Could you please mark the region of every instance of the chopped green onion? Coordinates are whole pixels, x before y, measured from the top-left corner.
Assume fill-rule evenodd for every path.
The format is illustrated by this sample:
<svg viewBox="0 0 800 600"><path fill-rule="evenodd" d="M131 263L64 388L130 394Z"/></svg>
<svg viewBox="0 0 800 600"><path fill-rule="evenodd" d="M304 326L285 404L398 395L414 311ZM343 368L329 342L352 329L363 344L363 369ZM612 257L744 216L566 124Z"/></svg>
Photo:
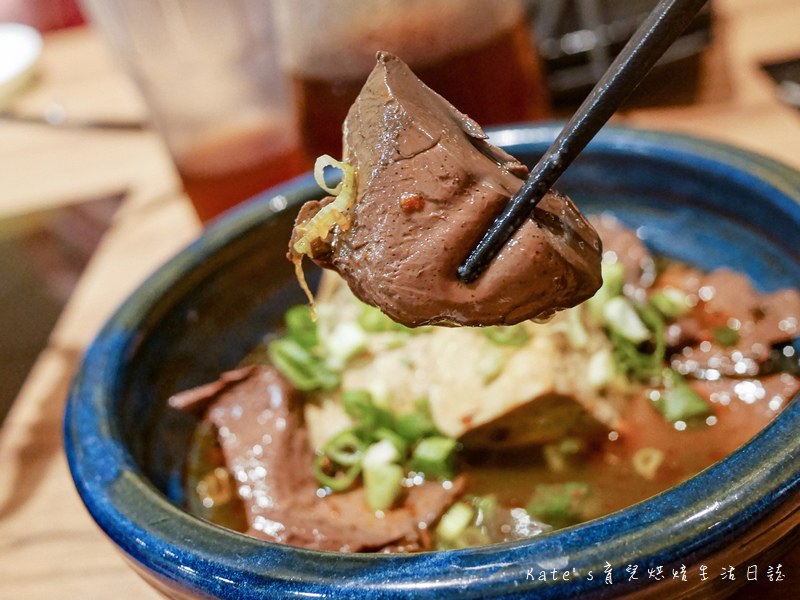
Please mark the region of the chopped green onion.
<svg viewBox="0 0 800 600"><path fill-rule="evenodd" d="M391 429L394 425L394 417L391 412L384 408L379 407L374 403L372 395L367 390L345 390L342 395L342 403L345 411L357 424L361 432L367 437L371 437L376 428L382 427Z"/></svg>
<svg viewBox="0 0 800 600"><path fill-rule="evenodd" d="M282 372L299 390L306 391L320 389L329 391L337 388L340 383L340 375L332 370L320 359L293 339L289 338L283 338L271 342L268 347L268 354L272 364Z"/></svg>
<svg viewBox="0 0 800 600"><path fill-rule="evenodd" d="M431 417L431 409L429 399L426 397L419 397L414 402L414 410L419 413Z"/></svg>
<svg viewBox="0 0 800 600"><path fill-rule="evenodd" d="M477 513L475 523L477 526L481 526L493 518L498 508L498 501L494 495L489 495L485 496L474 496L471 501L474 508Z"/></svg>
<svg viewBox="0 0 800 600"><path fill-rule="evenodd" d="M636 471L644 478L650 480L654 479L657 471L664 459L664 452L655 448L647 447L636 451L632 457L632 463Z"/></svg>
<svg viewBox="0 0 800 600"><path fill-rule="evenodd" d="M366 501L374 511L382 511L390 509L402 491L402 482L404 475L402 467L392 463L379 463L375 465L364 465L363 476Z"/></svg>
<svg viewBox="0 0 800 600"><path fill-rule="evenodd" d="M614 360L619 371L627 376L642 380L648 380L659 376L663 367L662 363L655 354L640 352L636 345L626 338L611 330L609 337L614 347Z"/></svg>
<svg viewBox="0 0 800 600"><path fill-rule="evenodd" d="M588 384L596 388L600 388L611 381L614 378L615 372L613 357L611 352L605 348L601 348L591 356L588 362L586 371Z"/></svg>
<svg viewBox="0 0 800 600"><path fill-rule="evenodd" d="M557 445L553 444L547 444L542 449L542 454L549 470L555 473L561 473L565 471L567 466L567 462L564 455L558 449Z"/></svg>
<svg viewBox="0 0 800 600"><path fill-rule="evenodd" d="M732 347L737 345L740 337L738 331L730 327L723 326L721 327L714 327L712 330L712 335L715 343L723 347Z"/></svg>
<svg viewBox="0 0 800 600"><path fill-rule="evenodd" d="M321 451L334 462L344 466L351 466L361 462L364 457L366 449L364 443L356 434L352 429L346 429L335 435L326 442Z"/></svg>
<svg viewBox="0 0 800 600"><path fill-rule="evenodd" d="M654 402L656 408L671 422L684 421L690 418L708 414L711 410L709 406L688 384L682 375L671 369L665 369L663 377L664 388Z"/></svg>
<svg viewBox="0 0 800 600"><path fill-rule="evenodd" d="M472 522L474 518L474 510L464 502L459 502L452 505L441 518L437 527L436 532L438 536L450 542L454 542Z"/></svg>
<svg viewBox="0 0 800 600"><path fill-rule="evenodd" d="M390 439L384 439L370 445L364 454L362 463L365 469L369 467L374 467L382 464L391 463L396 463L401 457L400 453Z"/></svg>
<svg viewBox="0 0 800 600"><path fill-rule="evenodd" d="M580 482L567 482L562 484L543 484L537 485L533 496L526 509L529 515L536 519L552 526L557 529L579 523L586 518L587 503L591 490L587 484Z"/></svg>
<svg viewBox="0 0 800 600"><path fill-rule="evenodd" d="M665 332L666 327L663 319L660 313L650 306L645 305L639 307L639 314L642 320L648 328L653 334L653 339L655 346L654 353L660 356L660 360L663 360L664 354L666 349Z"/></svg>
<svg viewBox="0 0 800 600"><path fill-rule="evenodd" d="M480 527L471 525L466 527L453 543L452 548L445 547L446 541L442 540L445 544L440 544L440 549L458 549L485 546L490 544L494 541L485 527Z"/></svg>
<svg viewBox="0 0 800 600"><path fill-rule="evenodd" d="M566 438L558 443L548 444L543 447L542 451L546 464L550 471L558 473L565 471L568 465L569 458L580 453L583 448L582 442L574 438Z"/></svg>
<svg viewBox="0 0 800 600"><path fill-rule="evenodd" d="M317 326L313 319L310 306L306 305L300 305L290 308L285 315L285 320L287 328L288 336L304 348L309 349L317 345L319 342L317 330Z"/></svg>
<svg viewBox="0 0 800 600"><path fill-rule="evenodd" d="M361 472L361 464L354 464L345 471L334 475L326 474L323 464L329 461L328 457L319 453L315 458L313 465L313 470L316 480L321 486L329 488L333 492L341 492L349 489Z"/></svg>
<svg viewBox="0 0 800 600"><path fill-rule="evenodd" d="M603 308L603 315L608 327L635 344L643 343L651 338L651 333L643 322L636 310L629 300L621 296L610 299Z"/></svg>
<svg viewBox="0 0 800 600"><path fill-rule="evenodd" d="M577 454L584 450L585 446L585 442L580 439L571 437L567 437L562 440L558 445L560 451L565 454Z"/></svg>
<svg viewBox="0 0 800 600"><path fill-rule="evenodd" d="M482 328L481 331L486 338L491 342L500 346L519 346L525 344L529 339L529 335L522 324L508 326L493 326Z"/></svg>
<svg viewBox="0 0 800 600"><path fill-rule="evenodd" d="M566 334L572 346L577 349L582 349L586 347L589 341L589 337L581 317L581 308L578 306L566 311L567 317L567 325Z"/></svg>
<svg viewBox="0 0 800 600"><path fill-rule="evenodd" d="M620 372L644 381L661 376L666 351L665 330L664 322L659 312L653 307L646 305L637 307L639 318L652 334L650 347L644 349L611 327L608 335L614 347L614 358Z"/></svg>
<svg viewBox="0 0 800 600"><path fill-rule="evenodd" d="M456 439L435 436L422 439L413 450L410 463L411 470L424 473L426 477L444 479L453 477L453 469L452 458L458 444Z"/></svg>
<svg viewBox="0 0 800 600"><path fill-rule="evenodd" d="M603 260L601 263L601 274L603 279L603 283L602 287L606 289L610 296L614 296L622 294L624 284L625 268L621 261L610 262Z"/></svg>
<svg viewBox="0 0 800 600"><path fill-rule="evenodd" d="M385 382L376 380L370 383L367 388L372 397L374 404L383 408L388 408L390 405L390 392Z"/></svg>
<svg viewBox="0 0 800 600"><path fill-rule="evenodd" d="M369 333L394 332L400 332L410 334L415 334L429 332L435 329L433 326L423 326L411 328L394 321L379 309L362 302L357 320L360 327L365 331Z"/></svg>
<svg viewBox="0 0 800 600"><path fill-rule="evenodd" d="M587 305L590 313L596 322L603 324L603 312L605 304L611 299L622 294L624 282L625 269L621 262L609 263L611 262L601 261L601 271L603 283L600 289L596 292L594 296L587 301Z"/></svg>
<svg viewBox="0 0 800 600"><path fill-rule="evenodd" d="M480 357L476 366L478 374L481 375L483 382L487 384L497 378L503 370L506 361L504 352L499 348L493 347L489 347Z"/></svg>
<svg viewBox="0 0 800 600"><path fill-rule="evenodd" d="M668 287L651 295L648 301L650 305L660 312L663 317L669 320L673 320L687 312L690 308L687 299L687 295L679 289Z"/></svg>
<svg viewBox="0 0 800 600"><path fill-rule="evenodd" d="M405 345L411 337L410 333L402 332L396 332L384 339L385 348L389 350L399 348Z"/></svg>
<svg viewBox="0 0 800 600"><path fill-rule="evenodd" d="M408 453L408 444L401 436L391 429L385 428L377 428L374 433L375 438L380 441L384 440L390 442L395 448L401 460L405 459Z"/></svg>
<svg viewBox="0 0 800 600"><path fill-rule="evenodd" d="M430 411L430 407L427 400L423 398L416 401L415 412L403 414L398 416L395 430L409 445L413 445L422 438L438 433L431 417Z"/></svg>
<svg viewBox="0 0 800 600"><path fill-rule="evenodd" d="M436 431L435 426L432 421L428 416L417 413L407 413L398 416L396 429L398 434L409 444L414 444L420 439Z"/></svg>
<svg viewBox="0 0 800 600"><path fill-rule="evenodd" d="M374 410L375 406L370 392L366 390L345 390L342 394L342 401L345 412L357 421L369 421L371 418L371 414Z"/></svg>
<svg viewBox="0 0 800 600"><path fill-rule="evenodd" d="M359 325L366 331L372 333L390 331L396 330L396 323L389 317L382 312L378 308L365 304L361 304L360 311L357 320Z"/></svg>
<svg viewBox="0 0 800 600"><path fill-rule="evenodd" d="M359 314L357 318L358 323L366 332L375 333L393 331L410 331L412 329L394 321L379 309L368 304L362 303Z"/></svg>
<svg viewBox="0 0 800 600"><path fill-rule="evenodd" d="M367 346L367 338L363 329L354 323L346 322L337 325L328 337L323 341L328 353L327 361L333 368L340 370L344 367L348 360L363 352Z"/></svg>

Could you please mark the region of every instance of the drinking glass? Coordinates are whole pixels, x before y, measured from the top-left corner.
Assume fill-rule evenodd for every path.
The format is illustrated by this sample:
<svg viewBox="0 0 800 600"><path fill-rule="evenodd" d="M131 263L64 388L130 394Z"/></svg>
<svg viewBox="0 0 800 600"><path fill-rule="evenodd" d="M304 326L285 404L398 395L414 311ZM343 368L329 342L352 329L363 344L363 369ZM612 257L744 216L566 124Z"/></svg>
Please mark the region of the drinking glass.
<svg viewBox="0 0 800 600"><path fill-rule="evenodd" d="M549 98L522 1L516 0L276 0L283 63L298 103L301 133L308 152L312 156L323 154L341 155L342 122L375 63L376 51L389 51L404 60L424 82L482 125L542 119L549 115Z"/></svg>
<svg viewBox="0 0 800 600"><path fill-rule="evenodd" d="M174 160L186 191L202 221L206 221L232 206L277 183L301 173L307 166L300 144L292 96L280 67L272 0L82 0L91 20L102 32L143 94L157 129L161 132Z"/></svg>

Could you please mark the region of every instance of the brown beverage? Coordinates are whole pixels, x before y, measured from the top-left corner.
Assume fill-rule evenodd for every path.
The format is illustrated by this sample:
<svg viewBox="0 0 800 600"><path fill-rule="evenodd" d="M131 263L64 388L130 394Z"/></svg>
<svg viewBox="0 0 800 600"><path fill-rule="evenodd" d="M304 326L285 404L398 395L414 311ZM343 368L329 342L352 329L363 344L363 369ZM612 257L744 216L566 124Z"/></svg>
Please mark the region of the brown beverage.
<svg viewBox="0 0 800 600"><path fill-rule="evenodd" d="M190 198L201 221L206 222L226 210L266 189L302 173L309 167L296 139L296 135L289 129L276 124L263 124L251 128L232 131L215 136L195 145L176 162L186 193Z"/></svg>
<svg viewBox="0 0 800 600"><path fill-rule="evenodd" d="M482 125L489 125L543 119L549 115L549 99L540 65L526 24L522 20L514 26L470 48L463 49L426 64L408 64L423 81L462 111ZM368 76L368 71L357 77L340 77L324 78L298 73L292 73L293 88L299 108L300 127L304 145L310 157L326 154L340 157L342 141L342 122ZM403 52L397 54L403 59Z"/></svg>

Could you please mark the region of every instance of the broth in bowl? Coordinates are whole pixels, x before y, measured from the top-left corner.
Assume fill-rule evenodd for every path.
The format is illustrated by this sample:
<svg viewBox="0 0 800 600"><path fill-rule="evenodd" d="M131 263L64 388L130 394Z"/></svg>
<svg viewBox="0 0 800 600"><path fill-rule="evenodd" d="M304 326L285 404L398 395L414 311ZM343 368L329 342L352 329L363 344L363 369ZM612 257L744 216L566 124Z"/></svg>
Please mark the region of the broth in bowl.
<svg viewBox="0 0 800 600"><path fill-rule="evenodd" d="M315 549L386 552L452 549L523 539L590 520L636 503L682 482L735 450L768 423L800 389L798 362L791 342L800 321L800 295L792 289L760 294L745 276L725 268L708 272L652 254L635 234L606 213L590 218L603 240L603 287L591 300L543 322L527 321L514 326L476 328L404 327L355 298L337 275L326 275L317 298L318 321L313 321L308 307L296 306L286 313L286 328L270 335L238 368L219 381L172 397L171 405L194 412L201 423L195 435L185 482L189 509L198 516L266 540Z"/></svg>

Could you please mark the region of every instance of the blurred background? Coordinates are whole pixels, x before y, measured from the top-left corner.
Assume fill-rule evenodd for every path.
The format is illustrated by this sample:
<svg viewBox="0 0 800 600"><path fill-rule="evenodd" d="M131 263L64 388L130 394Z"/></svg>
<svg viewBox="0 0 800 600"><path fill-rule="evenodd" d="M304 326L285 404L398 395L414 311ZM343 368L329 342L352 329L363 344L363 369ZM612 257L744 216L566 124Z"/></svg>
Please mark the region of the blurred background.
<svg viewBox="0 0 800 600"><path fill-rule="evenodd" d="M0 502L0 598L100 598L115 597L150 598L153 592L137 581L94 529L75 496L60 451L60 421L66 387L82 351L119 302L162 262L198 235L204 223L260 191L307 171L318 154L341 155L341 122L372 67L376 49L397 53L432 87L483 125L569 117L656 2L651 0L227 0L0 0ZM701 135L746 147L800 168L800 35L800 0L714 0L693 22L616 117L617 122ZM59 527L45 526L42 514L59 520ZM42 571L42 563L66 566Z"/></svg>
<svg viewBox="0 0 800 600"><path fill-rule="evenodd" d="M654 0L495 0L460 0L335 2L320 0L229 0L136 0L0 0L0 23L27 24L30 39L40 33L61 48L32 57L13 87L0 85L0 125L39 125L50 134L147 136L154 130L170 157L185 193L203 222L239 202L309 169L318 154L341 154L341 124L373 65L376 50L390 50L408 62L423 80L484 126L568 115L598 79L654 4ZM3 208L15 214L0 241L6 245L1 313L0 418L5 414L45 342L64 303L121 199L131 191L123 180L93 198L77 196L63 203L66 190L51 190L49 200L65 208L38 215L35 203L25 203L26 182L22 182ZM691 103L700 81L702 53L710 44L713 12L705 9L664 58L638 96L638 103L664 104ZM98 178L88 164L75 178ZM23 53L12 40L5 45L7 55ZM83 217L80 235L74 220Z"/></svg>

